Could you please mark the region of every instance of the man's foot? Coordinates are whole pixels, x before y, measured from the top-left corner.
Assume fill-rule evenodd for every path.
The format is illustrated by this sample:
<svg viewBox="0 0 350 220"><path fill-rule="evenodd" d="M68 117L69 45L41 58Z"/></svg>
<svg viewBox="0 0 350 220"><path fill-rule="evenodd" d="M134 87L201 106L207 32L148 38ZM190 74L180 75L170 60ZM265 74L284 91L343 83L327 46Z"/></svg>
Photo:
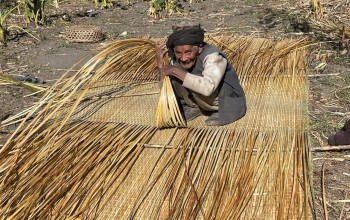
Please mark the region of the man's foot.
<svg viewBox="0 0 350 220"><path fill-rule="evenodd" d="M218 112L214 112L213 114L209 116L205 122L205 125L210 126L216 126L220 125L219 116Z"/></svg>
<svg viewBox="0 0 350 220"><path fill-rule="evenodd" d="M193 120L202 114L200 109L197 107L193 108L188 106L184 106L184 116L187 122L188 121L189 121Z"/></svg>

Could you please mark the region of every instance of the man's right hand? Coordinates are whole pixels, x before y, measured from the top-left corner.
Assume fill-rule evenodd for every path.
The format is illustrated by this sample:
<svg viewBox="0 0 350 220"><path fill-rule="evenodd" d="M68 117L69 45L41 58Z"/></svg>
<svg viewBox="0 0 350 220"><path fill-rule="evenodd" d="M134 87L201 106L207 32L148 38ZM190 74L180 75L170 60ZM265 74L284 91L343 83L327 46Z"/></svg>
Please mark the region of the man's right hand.
<svg viewBox="0 0 350 220"><path fill-rule="evenodd" d="M156 45L156 57L157 65L159 70L163 67L164 63L164 58L165 54L169 51L168 50L165 44L165 43L160 43Z"/></svg>
<svg viewBox="0 0 350 220"><path fill-rule="evenodd" d="M184 80L187 73L183 68L180 68L176 66L170 65L164 65L160 68L161 80L166 76L170 76L170 75L174 76L182 81Z"/></svg>

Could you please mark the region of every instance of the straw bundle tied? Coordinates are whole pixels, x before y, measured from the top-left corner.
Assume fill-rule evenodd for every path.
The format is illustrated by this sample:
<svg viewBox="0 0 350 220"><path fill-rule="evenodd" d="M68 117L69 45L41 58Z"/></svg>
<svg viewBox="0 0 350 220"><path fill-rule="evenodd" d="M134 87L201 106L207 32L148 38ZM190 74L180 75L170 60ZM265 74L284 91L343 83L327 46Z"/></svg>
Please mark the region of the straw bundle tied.
<svg viewBox="0 0 350 220"><path fill-rule="evenodd" d="M113 42L105 46L72 77L60 79L34 107L16 118L26 117L1 149L0 156L0 219L212 219L307 219L312 215L313 201L309 173L309 158L307 142L307 106L308 92L305 74L306 42L302 40L285 40L277 42L271 40L229 36L225 37L207 37L207 42L216 45L225 52L235 67L246 92L248 109L247 115L235 123L220 127L207 127L203 124L206 117L201 116L187 123L187 128L158 129L156 126L182 123L177 107L170 104L161 107L158 74L155 58L155 39L130 39ZM171 95L170 82L166 82L164 94ZM155 122L154 117L157 112L163 117ZM167 109L172 117L162 115ZM33 121L26 120L33 116ZM172 102L169 96L167 102Z"/></svg>

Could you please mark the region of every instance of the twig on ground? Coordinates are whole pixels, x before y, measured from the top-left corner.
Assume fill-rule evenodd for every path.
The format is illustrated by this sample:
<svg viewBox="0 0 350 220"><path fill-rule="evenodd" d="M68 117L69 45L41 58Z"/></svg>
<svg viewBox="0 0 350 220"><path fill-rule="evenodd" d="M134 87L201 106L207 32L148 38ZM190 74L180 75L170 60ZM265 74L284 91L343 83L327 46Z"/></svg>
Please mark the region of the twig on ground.
<svg viewBox="0 0 350 220"><path fill-rule="evenodd" d="M316 138L319 143L319 147L320 146L324 145L322 144L323 142L321 138L320 138L318 133L316 132L311 132L311 133L315 138L315 140Z"/></svg>
<svg viewBox="0 0 350 220"><path fill-rule="evenodd" d="M322 151L337 151L350 150L350 145L345 145L341 146L330 146L316 147L311 150L315 152Z"/></svg>
<svg viewBox="0 0 350 220"><path fill-rule="evenodd" d="M342 207L341 214L340 212L339 220L341 220L344 212L344 209L346 204L345 201ZM346 192L345 197L346 198L347 198L348 192ZM350 203L350 200L346 200L349 201Z"/></svg>
<svg viewBox="0 0 350 220"><path fill-rule="evenodd" d="M325 173L324 169L325 163L323 163L322 166L322 181L321 179L322 183L322 198L324 211L325 219L328 220L328 213L326 201L325 188Z"/></svg>
<svg viewBox="0 0 350 220"><path fill-rule="evenodd" d="M340 112L331 112L330 111L331 115L342 116L350 115L350 112L344 112L346 113Z"/></svg>
<svg viewBox="0 0 350 220"><path fill-rule="evenodd" d="M347 160L343 158L326 158L322 157L320 158L313 158L313 161L322 160L330 160L337 161L341 162Z"/></svg>
<svg viewBox="0 0 350 220"><path fill-rule="evenodd" d="M233 14L231 13L212 13L208 15L208 17L212 17L223 16L230 16Z"/></svg>
<svg viewBox="0 0 350 220"><path fill-rule="evenodd" d="M79 70L69 69L55 69L58 71L67 71L72 72L76 72Z"/></svg>
<svg viewBox="0 0 350 220"><path fill-rule="evenodd" d="M306 76L311 77L316 77L331 76L337 76L341 74L339 73L332 73L330 74L310 74Z"/></svg>
<svg viewBox="0 0 350 220"><path fill-rule="evenodd" d="M350 203L350 200L334 200L332 201L329 202L336 203Z"/></svg>
<svg viewBox="0 0 350 220"><path fill-rule="evenodd" d="M329 189L342 190L346 191L350 190L350 189L348 189L344 188L346 189L337 187L328 186Z"/></svg>
<svg viewBox="0 0 350 220"><path fill-rule="evenodd" d="M337 99L342 99L340 98L339 97L337 93L342 90L349 89L350 87L350 86L347 86L340 88L335 91L335 94L334 94Z"/></svg>

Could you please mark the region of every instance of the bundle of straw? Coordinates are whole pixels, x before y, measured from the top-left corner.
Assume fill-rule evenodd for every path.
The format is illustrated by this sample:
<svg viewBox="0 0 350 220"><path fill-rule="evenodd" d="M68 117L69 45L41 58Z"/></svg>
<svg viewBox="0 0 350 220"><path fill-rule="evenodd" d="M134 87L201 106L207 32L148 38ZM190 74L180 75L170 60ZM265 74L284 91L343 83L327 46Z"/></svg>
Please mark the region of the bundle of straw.
<svg viewBox="0 0 350 220"><path fill-rule="evenodd" d="M186 127L186 122L183 117L180 111L176 97L172 88L171 82L170 81L169 76L165 76L163 80L162 87L159 100L158 105L156 112L156 124L158 128L167 127Z"/></svg>

